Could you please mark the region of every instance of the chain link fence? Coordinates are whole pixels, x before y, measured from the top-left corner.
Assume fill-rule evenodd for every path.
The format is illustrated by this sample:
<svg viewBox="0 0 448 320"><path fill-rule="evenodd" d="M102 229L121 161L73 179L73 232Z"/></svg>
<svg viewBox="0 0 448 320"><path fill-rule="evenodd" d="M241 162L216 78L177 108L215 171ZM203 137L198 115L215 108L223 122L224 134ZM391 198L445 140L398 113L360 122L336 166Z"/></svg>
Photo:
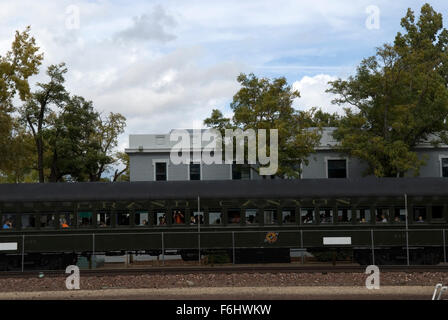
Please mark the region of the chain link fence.
<svg viewBox="0 0 448 320"><path fill-rule="evenodd" d="M187 265L185 264L214 266L226 264L285 262L295 264L340 264L415 265L447 263L446 247L447 237L446 229L433 229L407 230L398 228L386 230L382 229L346 230L312 230L230 231L147 232L75 233L36 235L0 235L0 270L43 270L47 267L34 263L45 247L46 257L40 260L41 264L57 258L58 253L77 253L78 257L78 265L82 268L94 268L106 265L135 266L143 265L160 266Z"/></svg>

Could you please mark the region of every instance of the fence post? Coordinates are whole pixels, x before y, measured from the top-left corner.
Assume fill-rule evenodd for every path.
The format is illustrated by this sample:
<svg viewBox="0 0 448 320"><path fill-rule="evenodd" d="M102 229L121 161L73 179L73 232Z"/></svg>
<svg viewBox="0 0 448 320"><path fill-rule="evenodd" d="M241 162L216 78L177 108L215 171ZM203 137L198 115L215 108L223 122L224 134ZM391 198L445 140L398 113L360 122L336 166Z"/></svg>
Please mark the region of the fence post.
<svg viewBox="0 0 448 320"><path fill-rule="evenodd" d="M372 251L371 249L372 253L372 264L375 265L375 261L374 246L374 233L372 228L371 231L371 245Z"/></svg>
<svg viewBox="0 0 448 320"><path fill-rule="evenodd" d="M201 243L200 232L198 232L198 262L200 266L201 264ZM198 222L200 225L200 218L198 215Z"/></svg>
<svg viewBox="0 0 448 320"><path fill-rule="evenodd" d="M233 264L235 264L235 238L234 233L236 232L232 231L232 244L233 260Z"/></svg>
<svg viewBox="0 0 448 320"><path fill-rule="evenodd" d="M96 266L95 261L96 263L95 254L95 235L96 234L92 233L92 258L91 256L92 262L92 267L95 268L96 268Z"/></svg>
<svg viewBox="0 0 448 320"><path fill-rule="evenodd" d="M304 259L305 261L304 257L303 246L303 230L300 230L300 240L301 250L302 248L301 253L301 261L303 265L304 263Z"/></svg>
<svg viewBox="0 0 448 320"><path fill-rule="evenodd" d="M445 229L442 230L443 236L443 246L444 260L445 264L447 262L446 257L446 244Z"/></svg>
<svg viewBox="0 0 448 320"><path fill-rule="evenodd" d="M411 265L410 264L409 244L408 223L408 207L407 194L404 195L405 201L405 202L406 222L406 243L407 261L407 266Z"/></svg>
<svg viewBox="0 0 448 320"><path fill-rule="evenodd" d="M25 240L25 235L22 235L22 272L24 272L24 256Z"/></svg>
<svg viewBox="0 0 448 320"><path fill-rule="evenodd" d="M162 242L162 264L164 267L165 259L165 254L164 250L165 252L164 243L164 232L161 233L162 240L161 238Z"/></svg>

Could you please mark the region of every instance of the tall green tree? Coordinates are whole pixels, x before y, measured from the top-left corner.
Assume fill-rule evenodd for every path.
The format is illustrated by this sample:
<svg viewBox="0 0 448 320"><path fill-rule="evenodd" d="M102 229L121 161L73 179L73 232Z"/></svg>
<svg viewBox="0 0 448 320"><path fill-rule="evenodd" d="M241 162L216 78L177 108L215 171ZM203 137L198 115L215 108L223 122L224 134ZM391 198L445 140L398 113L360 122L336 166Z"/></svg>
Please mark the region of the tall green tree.
<svg viewBox="0 0 448 320"><path fill-rule="evenodd" d="M259 78L252 74L240 74L237 79L242 87L234 96L230 106L233 112L233 119L225 118L219 110L213 110L211 116L203 121L205 125L219 130L237 128L244 130L251 129L257 130L262 129L278 129L278 156L279 164L276 176L284 178L289 177L299 177L301 172L300 163L308 163L308 157L320 140L320 130L310 130L312 113L295 110L292 105L294 100L300 96L299 92L293 90L284 77L275 79Z"/></svg>
<svg viewBox="0 0 448 320"><path fill-rule="evenodd" d="M47 74L50 79L47 83L37 83L38 89L32 93L24 106L20 110L22 118L26 123L30 129L35 142L37 157L37 169L40 183L45 182L45 175L44 158L45 148L44 133L48 126L50 117L54 117L55 107L63 108L69 98L69 95L65 88L64 84L65 80L64 75L67 71L64 63L57 65L52 65L48 67Z"/></svg>
<svg viewBox="0 0 448 320"><path fill-rule="evenodd" d="M101 181L111 168L120 163L125 164L125 157L115 151L118 141L118 136L124 132L126 119L119 113L111 113L104 118L94 109L93 103L79 96L74 96L69 98L62 110L50 120L51 126L46 132L44 137L48 145L48 153L46 157L46 167L50 168L49 181L54 182L67 181ZM126 166L124 170L116 170L110 179L117 179L126 172Z"/></svg>
<svg viewBox="0 0 448 320"><path fill-rule="evenodd" d="M97 161L101 154L101 149L99 143L93 139L97 130L99 114L94 110L92 101L86 101L83 97L77 96L68 98L62 109L48 121L52 125L44 132L44 138L48 146L48 152L46 157L45 166L50 169L49 182L56 182L63 181L68 176L70 180L79 181L88 181L88 169L92 161Z"/></svg>
<svg viewBox="0 0 448 320"><path fill-rule="evenodd" d="M16 31L15 37L10 51L0 57L0 165L0 173L7 181L14 182L19 182L23 178L24 174L30 168L25 168L27 163L24 159L29 159L30 155L26 147L20 148L20 146L27 146L28 141L28 137L14 117L12 113L16 110L13 104L14 97L18 96L20 100L25 101L30 95L30 91L29 78L38 73L43 58L43 54L39 52L35 39L30 35L31 30L29 26L22 32ZM19 163L23 163L25 167L23 169L18 167ZM19 159L24 160L24 162L17 160Z"/></svg>
<svg viewBox="0 0 448 320"><path fill-rule="evenodd" d="M330 83L331 87L328 91L338 95L334 103L347 106L344 117L334 135L340 142L340 149L363 160L369 165L365 174L373 174L377 176L402 176L407 172L413 172L416 176L425 159L419 159L414 149L417 144L435 135L440 137L439 142L446 136L448 111L448 31L443 28L442 14L435 12L428 3L421 8L420 16L417 22L413 11L409 9L406 15L400 22L405 32L396 34L394 44L386 44L377 49L376 55L363 60L357 69L357 73L346 80L339 79Z"/></svg>
<svg viewBox="0 0 448 320"><path fill-rule="evenodd" d="M111 170L113 166L122 163L127 167L126 157L119 153L114 152L118 144L118 137L124 132L126 125L126 118L119 113L114 113L110 112L106 118L98 117L96 130L92 138L94 142L98 144L99 148L99 156L87 166L89 171L89 177L90 181L100 181L103 174ZM118 179L121 175L125 174L126 170L123 171L119 170L114 172L112 179Z"/></svg>

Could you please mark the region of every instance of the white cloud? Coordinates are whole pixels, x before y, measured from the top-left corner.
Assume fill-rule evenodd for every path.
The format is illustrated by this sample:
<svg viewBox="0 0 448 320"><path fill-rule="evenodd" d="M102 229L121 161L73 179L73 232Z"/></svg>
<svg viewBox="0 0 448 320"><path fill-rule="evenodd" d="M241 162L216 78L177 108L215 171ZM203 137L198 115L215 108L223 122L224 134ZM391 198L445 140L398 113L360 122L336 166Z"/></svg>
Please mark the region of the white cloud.
<svg viewBox="0 0 448 320"><path fill-rule="evenodd" d="M117 39L125 41L131 40L158 41L164 43L176 39L175 35L168 32L166 29L172 27L176 26L177 23L173 17L167 14L162 6L156 5L150 14L144 14L139 17L134 17L132 26L116 34Z"/></svg>
<svg viewBox="0 0 448 320"><path fill-rule="evenodd" d="M293 83L293 89L300 91L301 98L295 100L294 105L297 108L303 110L308 110L313 107L321 108L324 112L343 114L343 110L341 106L332 104L331 101L335 98L334 94L324 92L329 88L328 82L336 80L336 77L326 74L319 74L313 77L305 76L300 80Z"/></svg>
<svg viewBox="0 0 448 320"><path fill-rule="evenodd" d="M260 76L276 77L286 76L290 82L298 78L294 85L303 96L294 103L299 108L318 106L329 112L340 112L342 108L331 104L332 95L325 93L328 81L342 77L372 49L384 42L380 32L373 33L364 27L365 7L373 3L369 0L314 1L280 0L276 2L265 0L230 0L219 3L204 0L126 1L96 0L71 0L49 1L16 0L0 2L0 55L9 49L15 30L23 30L28 24L46 57L40 74L32 80L46 81L45 71L46 66L64 61L68 65L67 88L73 94L81 95L94 102L95 107L104 112L119 112L127 117L127 131L119 140L127 142L128 133L167 132L172 128L193 127L209 115L212 108L222 109L227 116L229 103L239 86L235 78L239 72L253 72ZM392 24L396 30L408 4L404 1L377 0L375 4L381 8L381 30L386 30ZM80 29L68 30L65 26L67 6L74 4L80 8ZM446 9L446 1L433 0L439 12ZM389 38L395 32L385 32ZM117 34L122 41L117 41Z"/></svg>

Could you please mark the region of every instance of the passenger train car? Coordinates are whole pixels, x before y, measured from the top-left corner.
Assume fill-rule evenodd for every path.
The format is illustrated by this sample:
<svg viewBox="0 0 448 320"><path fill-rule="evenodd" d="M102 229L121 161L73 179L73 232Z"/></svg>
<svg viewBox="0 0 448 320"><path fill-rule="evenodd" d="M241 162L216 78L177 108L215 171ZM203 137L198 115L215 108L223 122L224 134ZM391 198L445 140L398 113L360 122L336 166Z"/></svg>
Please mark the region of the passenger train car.
<svg viewBox="0 0 448 320"><path fill-rule="evenodd" d="M79 255L90 257L98 254L115 255L126 253L160 255L174 252L181 255L184 260L198 259L200 254L225 253L233 263L258 262L289 262L292 250L305 250L311 253L347 251L351 253L354 260L361 264L402 264L408 260L413 264L436 264L446 260L448 205L448 178L364 178L360 179L321 179L238 181L180 181L91 183L0 184L0 270L12 270L26 267L47 268L63 268L76 262Z"/></svg>

